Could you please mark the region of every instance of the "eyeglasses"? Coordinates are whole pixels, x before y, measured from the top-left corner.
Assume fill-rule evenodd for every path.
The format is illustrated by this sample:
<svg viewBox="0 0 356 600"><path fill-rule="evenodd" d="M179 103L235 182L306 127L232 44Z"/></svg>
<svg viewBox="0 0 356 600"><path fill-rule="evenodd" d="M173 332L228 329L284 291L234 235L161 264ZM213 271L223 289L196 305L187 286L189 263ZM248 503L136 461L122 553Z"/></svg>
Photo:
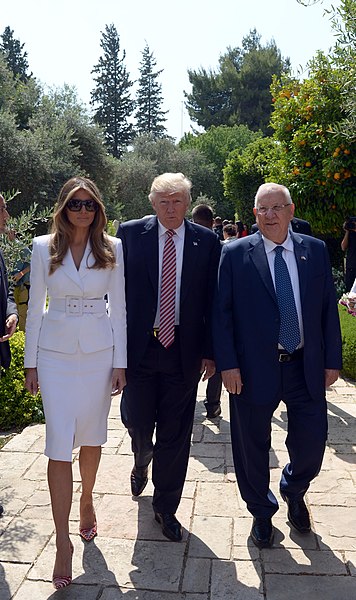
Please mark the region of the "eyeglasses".
<svg viewBox="0 0 356 600"><path fill-rule="evenodd" d="M84 206L86 211L89 212L94 212L98 210L98 204L95 200L91 199L83 200L75 198L71 198L67 203L66 206L70 211L75 212L80 212L83 206Z"/></svg>
<svg viewBox="0 0 356 600"><path fill-rule="evenodd" d="M276 205L271 207L267 207L261 206L257 208L257 213L264 216L267 215L268 211L270 211L274 213L277 213L281 211L288 206L291 206L291 203L287 203L289 204L281 205Z"/></svg>

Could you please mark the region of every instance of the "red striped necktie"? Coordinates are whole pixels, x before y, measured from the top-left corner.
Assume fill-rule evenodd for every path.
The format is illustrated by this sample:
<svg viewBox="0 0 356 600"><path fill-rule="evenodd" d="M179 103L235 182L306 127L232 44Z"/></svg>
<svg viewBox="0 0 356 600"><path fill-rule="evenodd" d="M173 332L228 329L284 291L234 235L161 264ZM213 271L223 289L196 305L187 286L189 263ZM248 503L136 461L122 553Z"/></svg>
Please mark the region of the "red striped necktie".
<svg viewBox="0 0 356 600"><path fill-rule="evenodd" d="M176 251L173 237L176 233L170 229L166 231L166 238L163 251L162 270L160 298L160 315L158 339L163 346L167 348L174 342L175 310L176 280Z"/></svg>

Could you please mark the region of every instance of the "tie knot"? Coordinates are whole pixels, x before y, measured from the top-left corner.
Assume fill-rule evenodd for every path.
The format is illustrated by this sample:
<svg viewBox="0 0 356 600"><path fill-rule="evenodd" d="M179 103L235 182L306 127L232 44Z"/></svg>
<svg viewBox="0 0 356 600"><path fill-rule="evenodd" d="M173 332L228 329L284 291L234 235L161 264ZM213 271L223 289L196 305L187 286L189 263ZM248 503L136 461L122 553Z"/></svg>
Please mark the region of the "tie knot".
<svg viewBox="0 0 356 600"><path fill-rule="evenodd" d="M168 229L166 232L168 238L172 238L175 234L175 231L172 229Z"/></svg>
<svg viewBox="0 0 356 600"><path fill-rule="evenodd" d="M276 253L276 254L281 256L284 249L285 248L281 245L279 245L275 247L274 250Z"/></svg>

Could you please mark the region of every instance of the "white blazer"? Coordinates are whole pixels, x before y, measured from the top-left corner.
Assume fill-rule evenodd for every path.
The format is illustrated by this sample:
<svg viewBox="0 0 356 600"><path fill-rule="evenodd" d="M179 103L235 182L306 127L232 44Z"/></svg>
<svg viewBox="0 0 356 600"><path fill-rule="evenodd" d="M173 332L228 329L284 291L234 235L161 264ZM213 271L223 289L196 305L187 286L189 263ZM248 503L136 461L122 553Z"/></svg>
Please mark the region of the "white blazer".
<svg viewBox="0 0 356 600"><path fill-rule="evenodd" d="M89 240L78 271L69 249L61 266L51 275L49 275L49 248L50 234L34 238L31 261L30 292L26 326L25 368L37 367L37 352L39 348L74 354L79 346L85 354L114 347L113 367L127 368L125 287L123 255L121 240L108 236L115 250L116 264L114 268L98 269L89 268L94 262ZM56 310L50 307L50 299L63 298L62 302L55 300L53 306L59 308L62 303L64 308L66 295L88 299L103 298L105 294L108 299L108 310L101 312L77 314L68 314L64 309ZM45 309L47 297L49 298L49 309Z"/></svg>

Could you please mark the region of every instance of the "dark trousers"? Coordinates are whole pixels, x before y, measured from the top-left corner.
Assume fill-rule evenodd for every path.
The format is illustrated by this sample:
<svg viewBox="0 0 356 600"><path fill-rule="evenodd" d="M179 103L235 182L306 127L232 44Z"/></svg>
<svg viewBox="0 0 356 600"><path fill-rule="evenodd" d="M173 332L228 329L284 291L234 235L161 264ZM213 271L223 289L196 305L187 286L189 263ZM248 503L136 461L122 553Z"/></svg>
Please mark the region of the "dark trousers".
<svg viewBox="0 0 356 600"><path fill-rule="evenodd" d="M283 469L280 481L280 492L291 498L301 498L307 490L311 481L319 473L324 453L327 434L327 412L326 401L316 401L311 398L307 390L304 377L302 359L287 363L281 363L280 372L281 399L286 403L288 419L288 432L286 440L290 461ZM278 501L270 489L269 452L271 445L271 422L274 411L278 407L279 401L267 404L256 405L237 395L230 395L230 420L233 454L236 476L241 495L247 505L248 510L255 517L271 517L278 509Z"/></svg>
<svg viewBox="0 0 356 600"><path fill-rule="evenodd" d="M197 373L195 380L188 383L184 381L181 365L179 342L177 333L175 342L166 350L153 335L143 360L137 369L132 372L128 368L127 377L127 385L124 390L121 405L121 417L132 439L132 449L137 467L146 467L152 459L152 478L154 486L153 507L155 511L175 513L179 504L182 493L189 457L191 435L193 423L199 373ZM155 429L155 443L151 440Z"/></svg>
<svg viewBox="0 0 356 600"><path fill-rule="evenodd" d="M208 379L206 391L206 399L204 403L207 408L215 405L220 404L220 399L222 387L222 380L220 372L216 372L213 376Z"/></svg>

